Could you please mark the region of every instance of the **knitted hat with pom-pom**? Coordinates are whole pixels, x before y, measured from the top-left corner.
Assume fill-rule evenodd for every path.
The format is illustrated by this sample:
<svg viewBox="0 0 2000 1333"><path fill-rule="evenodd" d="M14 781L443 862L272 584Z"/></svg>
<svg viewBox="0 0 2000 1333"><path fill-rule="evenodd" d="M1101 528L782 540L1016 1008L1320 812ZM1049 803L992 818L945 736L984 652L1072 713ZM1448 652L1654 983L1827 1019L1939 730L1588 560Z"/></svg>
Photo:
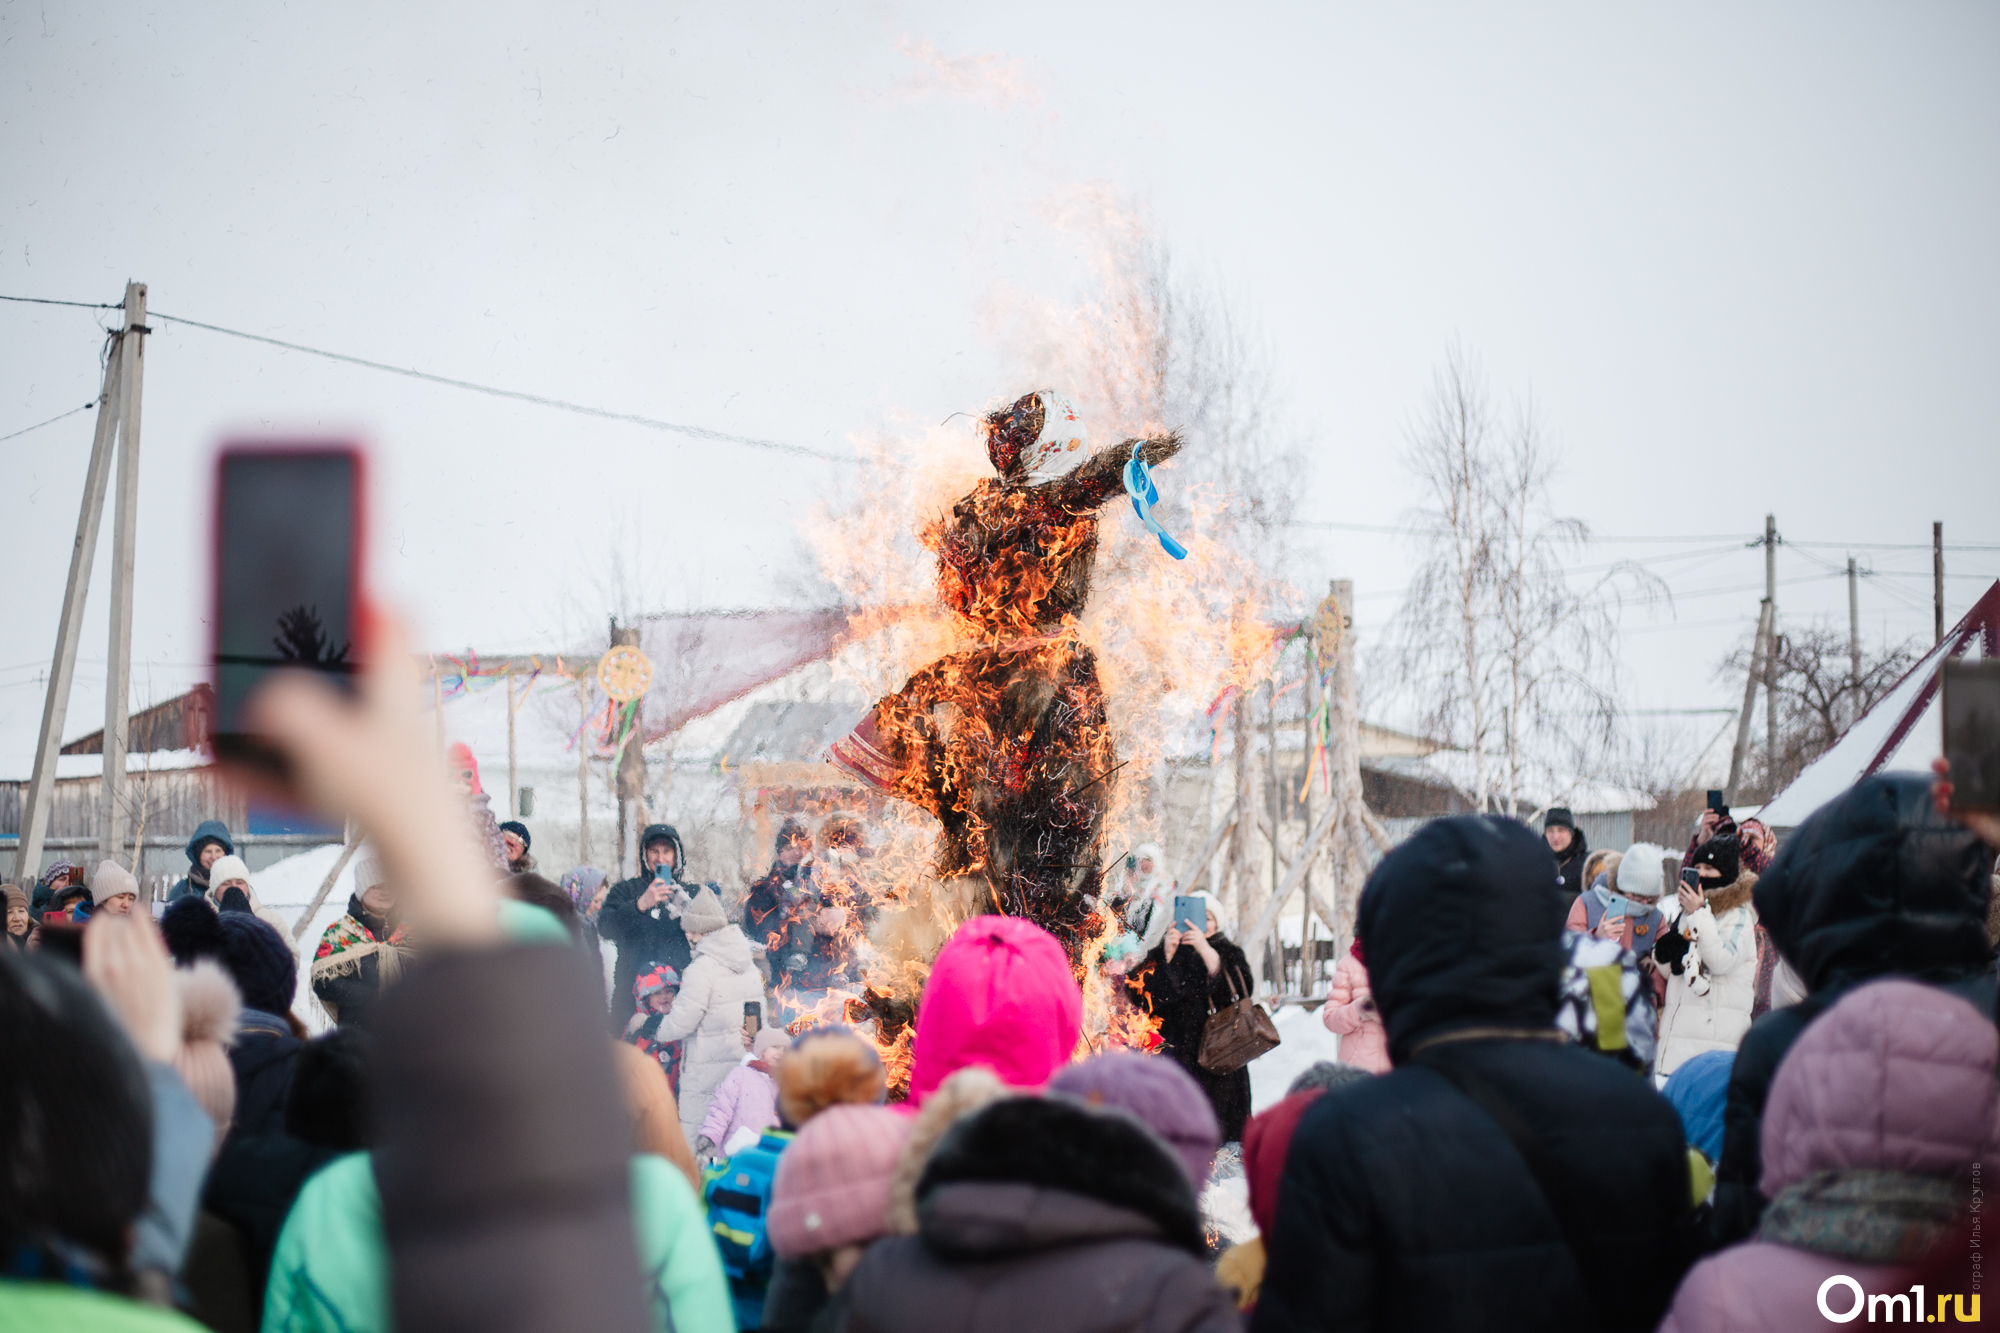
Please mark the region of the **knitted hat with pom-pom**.
<svg viewBox="0 0 2000 1333"><path fill-rule="evenodd" d="M178 1075L215 1125L215 1147L219 1148L233 1118L237 1093L233 1069L226 1050L235 1037L242 1003L232 980L216 962L204 959L179 972L177 978L183 1009L183 1042L172 1063Z"/></svg>

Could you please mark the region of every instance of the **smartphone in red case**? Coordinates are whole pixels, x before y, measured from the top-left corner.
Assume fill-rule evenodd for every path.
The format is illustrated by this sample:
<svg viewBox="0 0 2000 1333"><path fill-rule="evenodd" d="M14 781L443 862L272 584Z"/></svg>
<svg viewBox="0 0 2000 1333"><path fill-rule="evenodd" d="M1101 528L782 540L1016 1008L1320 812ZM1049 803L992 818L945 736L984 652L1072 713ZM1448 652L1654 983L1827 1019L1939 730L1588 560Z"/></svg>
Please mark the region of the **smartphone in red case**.
<svg viewBox="0 0 2000 1333"><path fill-rule="evenodd" d="M248 728L243 713L249 699L273 672L286 669L314 670L342 689L351 690L365 647L360 636L365 498L363 453L354 443L229 443L218 457L214 514L211 630L215 706L209 738L218 759L286 785L290 774L283 754Z"/></svg>

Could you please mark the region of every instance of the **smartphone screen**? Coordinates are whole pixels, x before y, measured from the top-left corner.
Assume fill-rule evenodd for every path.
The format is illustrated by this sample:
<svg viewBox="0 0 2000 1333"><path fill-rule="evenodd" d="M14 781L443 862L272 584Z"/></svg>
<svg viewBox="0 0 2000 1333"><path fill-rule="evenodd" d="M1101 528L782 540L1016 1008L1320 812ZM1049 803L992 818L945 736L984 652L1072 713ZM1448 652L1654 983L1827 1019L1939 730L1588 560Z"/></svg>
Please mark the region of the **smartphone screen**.
<svg viewBox="0 0 2000 1333"><path fill-rule="evenodd" d="M1948 661L1942 664L1942 711L1943 752L1950 765L1953 808L1985 811L2000 810L2000 660Z"/></svg>
<svg viewBox="0 0 2000 1333"><path fill-rule="evenodd" d="M355 616L359 582L361 457L354 448L334 446L291 449L231 447L220 456L215 517L214 647L216 707L212 740L218 757L256 764L283 773L279 757L249 733L242 719L244 704L270 673L283 667L317 670L347 689L356 663Z"/></svg>
<svg viewBox="0 0 2000 1333"><path fill-rule="evenodd" d="M754 1040L762 1025L761 1010L761 1004L753 1001L744 1003L744 1029L746 1041Z"/></svg>

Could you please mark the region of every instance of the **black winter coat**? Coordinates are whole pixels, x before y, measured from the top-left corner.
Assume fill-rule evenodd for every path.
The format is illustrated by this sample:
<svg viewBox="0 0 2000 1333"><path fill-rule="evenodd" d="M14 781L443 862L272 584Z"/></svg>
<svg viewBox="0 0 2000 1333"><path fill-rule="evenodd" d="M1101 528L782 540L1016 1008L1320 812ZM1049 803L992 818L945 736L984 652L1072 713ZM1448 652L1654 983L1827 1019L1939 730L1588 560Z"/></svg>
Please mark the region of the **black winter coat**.
<svg viewBox="0 0 2000 1333"><path fill-rule="evenodd" d="M286 1098L302 1044L281 1017L246 1007L242 1012L237 1039L228 1052L237 1087L236 1108L228 1134L229 1142L244 1136L282 1133L284 1126Z"/></svg>
<svg viewBox="0 0 2000 1333"><path fill-rule="evenodd" d="M1220 932L1209 939L1222 964L1211 978L1199 953L1187 945L1178 947L1172 961L1166 959L1164 943L1155 947L1148 956L1142 982L1147 1009L1160 1019L1163 1049L1200 1084L1217 1116L1224 1142L1239 1142L1252 1105L1248 1067L1228 1075L1214 1075L1198 1064L1203 1034L1210 1014L1253 991L1254 980L1243 951Z"/></svg>
<svg viewBox="0 0 2000 1333"><path fill-rule="evenodd" d="M1694 1215L1684 1138L1676 1115L1641 1076L1578 1046L1552 1039L1562 961L1563 899L1551 880L1547 844L1513 819L1468 816L1428 823L1380 863L1363 892L1358 925L1395 1069L1326 1093L1301 1118L1285 1161L1254 1329L1431 1330L1499 1329L1651 1330L1659 1323L1695 1250ZM1527 1131L1562 1194L1577 1200L1578 1248L1574 1250L1527 1160L1495 1119L1439 1069L1483 1081Z"/></svg>
<svg viewBox="0 0 2000 1333"><path fill-rule="evenodd" d="M1784 844L1753 892L1759 919L1808 988L1808 997L1799 1004L1767 1013L1747 1032L1731 1068L1710 1240L1717 1247L1747 1238L1761 1218L1761 1117L1777 1067L1806 1026L1850 987L1888 974L1930 981L1962 995L1991 1018L1996 1007L1985 926L1994 854L1967 830L1935 812L1928 775L1901 773L1871 776L1810 816Z"/></svg>
<svg viewBox="0 0 2000 1333"><path fill-rule="evenodd" d="M1207 1270L1200 1212L1184 1172L1163 1142L1130 1117L1053 1100L1010 1097L956 1125L937 1146L917 1185L919 1235L878 1240L837 1296L837 1328L850 1333L924 1333L944 1329L1030 1330L1034 1333L1236 1333L1241 1324L1232 1303Z"/></svg>
<svg viewBox="0 0 2000 1333"><path fill-rule="evenodd" d="M1584 866L1590 855L1586 836L1581 829L1573 828L1570 846L1563 853L1554 854L1566 908L1580 893L1591 886L1583 881Z"/></svg>
<svg viewBox="0 0 2000 1333"><path fill-rule="evenodd" d="M598 933L618 948L609 1010L618 1029L635 1009L634 982L640 973L664 962L684 976L693 950L678 919L670 914L664 902L640 913L636 902L654 880L650 873L619 882L608 893L597 922Z"/></svg>

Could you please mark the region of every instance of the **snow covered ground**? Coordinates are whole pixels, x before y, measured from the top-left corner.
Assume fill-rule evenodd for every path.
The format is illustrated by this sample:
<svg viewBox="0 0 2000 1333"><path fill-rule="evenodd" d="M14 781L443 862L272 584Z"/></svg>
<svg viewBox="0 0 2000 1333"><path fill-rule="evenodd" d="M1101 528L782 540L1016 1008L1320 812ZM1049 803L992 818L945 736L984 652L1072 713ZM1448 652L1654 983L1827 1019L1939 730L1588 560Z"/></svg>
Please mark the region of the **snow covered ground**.
<svg viewBox="0 0 2000 1333"><path fill-rule="evenodd" d="M1261 1112L1283 1098L1290 1082L1317 1061L1338 1059L1338 1036L1325 1028L1321 1020L1321 1007L1285 1006L1271 1015L1281 1037L1281 1044L1250 1064L1253 1112Z"/></svg>

